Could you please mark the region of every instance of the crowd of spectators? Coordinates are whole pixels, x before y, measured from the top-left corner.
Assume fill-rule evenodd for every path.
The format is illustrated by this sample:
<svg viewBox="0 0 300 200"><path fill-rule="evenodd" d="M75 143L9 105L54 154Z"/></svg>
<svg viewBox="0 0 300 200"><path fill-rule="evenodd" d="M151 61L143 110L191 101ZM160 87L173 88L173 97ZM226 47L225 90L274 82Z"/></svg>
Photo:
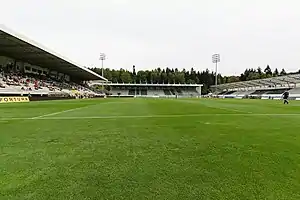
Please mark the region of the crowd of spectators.
<svg viewBox="0 0 300 200"><path fill-rule="evenodd" d="M64 80L58 80L52 77L48 76L42 76L30 74L27 74L15 71L9 70L5 70L0 67L0 88L6 88L8 89L13 87L21 90L22 91L29 91L27 92L35 91L37 92L42 90L55 93L67 93L70 95L79 96L86 95L90 95L94 93L85 86L72 82L68 82Z"/></svg>

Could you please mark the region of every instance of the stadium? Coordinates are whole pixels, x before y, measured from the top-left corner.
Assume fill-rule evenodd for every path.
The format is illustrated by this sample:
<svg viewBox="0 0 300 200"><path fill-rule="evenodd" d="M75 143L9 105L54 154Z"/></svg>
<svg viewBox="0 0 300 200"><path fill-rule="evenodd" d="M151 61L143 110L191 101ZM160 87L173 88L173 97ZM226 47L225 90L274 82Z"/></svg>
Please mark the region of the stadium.
<svg viewBox="0 0 300 200"><path fill-rule="evenodd" d="M299 135L300 103L299 74L289 75L258 80L221 84L214 88L215 93L203 96L201 92L202 84L114 83L85 67L81 66L10 30L5 27L0 28L0 142L1 146L0 161L0 199L300 199L299 148L300 139ZM287 89L290 93L291 105L284 105L280 100ZM95 86L110 89L97 90Z"/></svg>
<svg viewBox="0 0 300 200"><path fill-rule="evenodd" d="M218 85L218 86L213 88L217 91L214 95L220 98L247 98L268 99L273 99L278 100L282 99L282 95L285 91L289 91L290 95L290 99L296 100L300 100L300 90L299 86L300 82L300 74L294 74L282 76L263 79L253 80L241 82L230 83Z"/></svg>

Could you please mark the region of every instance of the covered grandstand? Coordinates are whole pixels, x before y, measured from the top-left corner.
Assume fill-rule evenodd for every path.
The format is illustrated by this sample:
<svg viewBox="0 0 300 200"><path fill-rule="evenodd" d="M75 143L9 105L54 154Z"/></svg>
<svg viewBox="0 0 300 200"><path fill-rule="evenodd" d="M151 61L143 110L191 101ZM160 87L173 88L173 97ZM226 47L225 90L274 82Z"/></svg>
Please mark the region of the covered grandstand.
<svg viewBox="0 0 300 200"><path fill-rule="evenodd" d="M73 62L66 58L29 39L13 31L2 25L0 25L0 95L42 95L46 96L50 95L67 96L97 95L87 88L86 82L92 80L98 80L107 81L105 78L90 70Z"/></svg>
<svg viewBox="0 0 300 200"><path fill-rule="evenodd" d="M288 90L292 99L300 100L300 74L293 74L289 75L281 76L276 77L246 81L238 82L223 84L218 85L215 89L214 95L220 98L250 98L273 99L280 99L283 93Z"/></svg>
<svg viewBox="0 0 300 200"><path fill-rule="evenodd" d="M171 97L201 97L201 89L203 85L199 84L161 84L139 83L141 84L133 83L115 83L101 82L95 81L90 83L90 86L98 85L109 88L108 95L112 97L166 97L164 98Z"/></svg>

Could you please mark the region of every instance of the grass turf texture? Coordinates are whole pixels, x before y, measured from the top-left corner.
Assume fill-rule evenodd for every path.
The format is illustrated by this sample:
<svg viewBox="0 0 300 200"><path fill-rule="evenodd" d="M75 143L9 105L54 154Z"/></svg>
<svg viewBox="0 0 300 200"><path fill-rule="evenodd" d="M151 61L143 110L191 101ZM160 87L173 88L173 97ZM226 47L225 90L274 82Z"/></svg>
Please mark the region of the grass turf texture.
<svg viewBox="0 0 300 200"><path fill-rule="evenodd" d="M0 105L0 199L148 199L290 199L300 199L300 102L295 101L288 105L283 105L280 101L246 100L172 99L103 99L93 100L38 102Z"/></svg>

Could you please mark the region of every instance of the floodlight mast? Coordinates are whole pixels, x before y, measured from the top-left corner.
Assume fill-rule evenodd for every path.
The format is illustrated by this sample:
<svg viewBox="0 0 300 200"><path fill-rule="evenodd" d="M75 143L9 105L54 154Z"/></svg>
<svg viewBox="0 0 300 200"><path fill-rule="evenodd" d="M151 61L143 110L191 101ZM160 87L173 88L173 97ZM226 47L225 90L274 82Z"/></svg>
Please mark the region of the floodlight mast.
<svg viewBox="0 0 300 200"><path fill-rule="evenodd" d="M218 79L217 75L218 77L218 64L220 61L220 54L213 54L212 57L212 62L216 64L215 69L215 90L217 90Z"/></svg>
<svg viewBox="0 0 300 200"><path fill-rule="evenodd" d="M102 77L104 77L104 60L106 60L106 56L105 53L100 53L100 57L102 68L101 74L102 72Z"/></svg>

